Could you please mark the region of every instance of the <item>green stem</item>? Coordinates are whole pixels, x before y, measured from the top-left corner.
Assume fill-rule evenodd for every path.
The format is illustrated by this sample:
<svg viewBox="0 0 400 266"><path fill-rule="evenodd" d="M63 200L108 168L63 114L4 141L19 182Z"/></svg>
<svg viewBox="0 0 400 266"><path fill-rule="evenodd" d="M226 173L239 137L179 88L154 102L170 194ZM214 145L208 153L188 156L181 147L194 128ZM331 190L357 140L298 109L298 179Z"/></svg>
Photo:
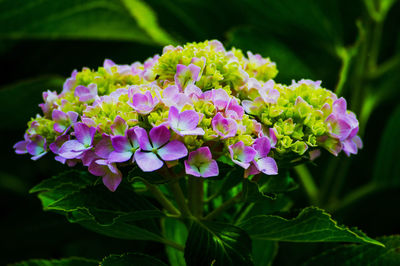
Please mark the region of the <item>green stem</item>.
<svg viewBox="0 0 400 266"><path fill-rule="evenodd" d="M160 189L156 186L150 183L146 180L144 178L138 177L134 177L137 179L138 179L145 184L148 190L165 209L171 214L176 216L180 216L181 213L175 207L170 200L167 199Z"/></svg>
<svg viewBox="0 0 400 266"><path fill-rule="evenodd" d="M353 191L347 195L342 199L338 201L333 202L330 206L327 206L327 210L331 212L334 212L344 208L354 203L364 197L370 194L379 190L379 188L377 188L376 184L372 182L369 183Z"/></svg>
<svg viewBox="0 0 400 266"><path fill-rule="evenodd" d="M164 244L168 245L180 251L184 252L185 247L171 240L164 238L160 241L160 242Z"/></svg>
<svg viewBox="0 0 400 266"><path fill-rule="evenodd" d="M168 185L171 192L174 196L176 200L178 207L183 216L187 218L192 216L188 206L186 202L186 200L181 188L178 180L177 180L170 182Z"/></svg>
<svg viewBox="0 0 400 266"><path fill-rule="evenodd" d="M350 166L351 161L347 158L344 160L342 160L342 162L337 173L335 180L330 191L330 195L328 199L328 204L329 206L330 202L335 202L337 199L341 191L344 182L346 177L347 177L347 173Z"/></svg>
<svg viewBox="0 0 400 266"><path fill-rule="evenodd" d="M240 200L242 196L242 192L239 192L237 195L228 200L222 204L217 208L208 214L205 218L207 220L211 220L219 216L220 214L234 205Z"/></svg>
<svg viewBox="0 0 400 266"><path fill-rule="evenodd" d="M339 74L339 80L337 84L335 90L335 92L339 97L342 93L342 91L345 84L347 80L351 59L352 56L349 53L344 47L342 47L338 49L337 53L341 59L342 61L342 65Z"/></svg>
<svg viewBox="0 0 400 266"><path fill-rule="evenodd" d="M188 197L189 207L192 213L195 217L201 217L203 213L203 202L204 192L203 179L191 176L189 176L188 179Z"/></svg>
<svg viewBox="0 0 400 266"><path fill-rule="evenodd" d="M375 71L369 73L369 78L372 79L378 78L390 71L392 70L399 65L400 65L400 56L399 54L395 56L394 56L386 61L384 62L380 65L376 67Z"/></svg>
<svg viewBox="0 0 400 266"><path fill-rule="evenodd" d="M307 168L306 165L302 164L302 165L295 166L294 169L299 177L300 180L308 196L310 203L314 205L318 205L318 189L314 182L314 181L311 174Z"/></svg>

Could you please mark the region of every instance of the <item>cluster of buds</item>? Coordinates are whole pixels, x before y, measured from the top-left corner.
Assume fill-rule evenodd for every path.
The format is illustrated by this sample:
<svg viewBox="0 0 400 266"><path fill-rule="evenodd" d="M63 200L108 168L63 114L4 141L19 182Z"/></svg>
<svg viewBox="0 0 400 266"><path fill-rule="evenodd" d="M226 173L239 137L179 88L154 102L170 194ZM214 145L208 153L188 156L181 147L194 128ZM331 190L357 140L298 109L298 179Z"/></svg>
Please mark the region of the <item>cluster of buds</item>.
<svg viewBox="0 0 400 266"><path fill-rule="evenodd" d="M219 175L218 163L231 163L243 168L245 177L261 173L273 175L278 173L277 162L301 159L312 160L322 147L336 156L342 150L348 155L357 153L362 144L358 135L358 122L354 114L346 109L346 101L320 86L320 82L305 80L294 82L289 86L275 83L273 79L277 74L276 64L269 59L248 52L247 57L238 49L226 50L220 42L214 40L174 47L170 46L165 47L161 56L157 55L142 63L136 62L131 65L118 65L108 59L97 71L86 68L74 72L65 82L61 93L48 91L43 93L44 103L40 104L43 113L29 121L24 141L18 142L14 147L17 154L30 153L35 161L50 151L54 153L57 161L72 167L81 162L94 175L102 177L105 185L113 192L123 179L119 167L136 164L142 171L149 172L183 163L187 175L206 178Z"/></svg>

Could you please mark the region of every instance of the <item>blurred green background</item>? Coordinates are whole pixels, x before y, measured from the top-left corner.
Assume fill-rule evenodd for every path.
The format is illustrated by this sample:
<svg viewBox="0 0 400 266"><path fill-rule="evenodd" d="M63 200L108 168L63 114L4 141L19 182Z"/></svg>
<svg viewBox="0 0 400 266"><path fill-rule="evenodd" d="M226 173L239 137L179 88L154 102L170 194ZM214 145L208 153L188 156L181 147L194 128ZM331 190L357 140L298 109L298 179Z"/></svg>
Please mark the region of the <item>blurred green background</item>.
<svg viewBox="0 0 400 266"><path fill-rule="evenodd" d="M22 138L27 122L40 111L38 105L45 90L61 90L63 82L73 70L84 67L97 68L107 57L119 64L129 64L135 61L143 61L154 54L161 53L163 45L218 39L228 48L233 46L269 57L278 64L279 73L276 81L286 83L303 78L322 80L324 87L334 90L346 98L351 109L355 111L360 119L364 148L357 156L335 158L325 153L309 168L319 190L318 200L311 202L330 211L335 219L349 226L357 226L372 237L400 233L400 163L400 101L400 2L393 0L355 0L351 1L337 0L257 0L253 1L233 0L229 1L195 0L162 1L120 0L107 1L97 0L32 0L28 1L4 0L0 3L0 59L1 64L0 93L1 136L0 201L3 216L0 221L1 247L0 265L31 258L54 258L78 256L100 259L108 254L136 251L155 255L165 260L163 246L150 242L126 241L99 236L75 224L69 224L64 216L43 212L39 200L28 192L30 188L42 180L66 169L49 155L34 163L26 156L15 155L12 146ZM276 265L291 265L301 263L313 253L325 247L320 245L280 244ZM310 204L303 187L291 193L295 210Z"/></svg>

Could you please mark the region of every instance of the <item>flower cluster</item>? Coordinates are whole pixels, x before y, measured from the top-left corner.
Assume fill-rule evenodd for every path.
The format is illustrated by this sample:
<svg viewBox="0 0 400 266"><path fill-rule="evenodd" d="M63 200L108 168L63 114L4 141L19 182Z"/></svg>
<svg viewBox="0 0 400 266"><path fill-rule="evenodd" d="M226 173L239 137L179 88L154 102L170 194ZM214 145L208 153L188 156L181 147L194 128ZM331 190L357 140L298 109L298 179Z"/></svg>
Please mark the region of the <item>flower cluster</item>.
<svg viewBox="0 0 400 266"><path fill-rule="evenodd" d="M136 62L131 65L118 65L108 59L97 71L86 68L79 72L75 70L65 82L61 93L48 91L43 93L44 103L40 104L43 113L30 121L23 141L17 143L14 147L17 154L30 153L35 161L49 151L54 152L56 160L71 166L81 163L94 175L102 177L105 185L112 191L117 188L123 177L118 167L135 164L145 172L155 171L163 167L173 167L182 161L187 174L204 178L219 175L218 161L243 167L245 176L261 173L273 175L278 173L277 161L299 159L313 159L322 147L336 156L342 150L348 155L357 153L357 149L362 147L361 139L357 136L358 122L354 114L346 109L346 101L320 86L320 82L301 80L288 86L275 83L273 79L278 73L275 63L257 54L247 53L247 57L238 49L226 50L220 42L215 40L175 47L171 46L165 47L161 56L157 55L142 63Z"/></svg>

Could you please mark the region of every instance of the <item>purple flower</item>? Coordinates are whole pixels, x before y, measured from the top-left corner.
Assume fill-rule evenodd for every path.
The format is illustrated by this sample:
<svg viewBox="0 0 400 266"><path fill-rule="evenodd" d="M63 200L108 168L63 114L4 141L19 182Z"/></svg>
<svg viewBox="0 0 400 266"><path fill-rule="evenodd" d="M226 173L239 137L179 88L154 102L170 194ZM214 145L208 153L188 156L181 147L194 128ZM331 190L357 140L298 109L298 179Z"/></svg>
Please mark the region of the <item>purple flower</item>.
<svg viewBox="0 0 400 266"><path fill-rule="evenodd" d="M218 166L216 161L212 159L212 156L209 147L205 146L198 149L195 151L189 153L188 160L184 160L185 169L186 173L198 177L205 177L203 178L214 176L218 176L219 172Z"/></svg>
<svg viewBox="0 0 400 266"><path fill-rule="evenodd" d="M238 165L246 169L250 166L250 162L253 161L254 158L257 153L255 149L251 147L247 146L244 145L243 141L240 141L235 144L231 145L228 147L232 161Z"/></svg>
<svg viewBox="0 0 400 266"><path fill-rule="evenodd" d="M125 120L118 115L115 118L113 123L110 127L113 134L113 135L117 135L124 136L128 128L128 126Z"/></svg>
<svg viewBox="0 0 400 266"><path fill-rule="evenodd" d="M24 136L24 140L22 141L17 142L13 147L15 149L15 153L18 154L24 154L28 152L26 147L29 142L30 142L29 137L27 133L25 133Z"/></svg>
<svg viewBox="0 0 400 266"><path fill-rule="evenodd" d="M265 103L277 103L278 99L280 95L279 91L276 89L274 89L275 82L272 80L268 80L262 87L262 88L259 92L260 96L261 96Z"/></svg>
<svg viewBox="0 0 400 266"><path fill-rule="evenodd" d="M76 70L74 70L71 75L71 77L66 80L63 85L63 89L62 94L72 90L75 82L76 80L76 76L78 73L78 71Z"/></svg>
<svg viewBox="0 0 400 266"><path fill-rule="evenodd" d="M159 99L155 96L153 97L150 91L146 91L144 94L140 93L137 93L133 94L132 98L132 102L130 104L136 111L142 114L149 114L159 102Z"/></svg>
<svg viewBox="0 0 400 266"><path fill-rule="evenodd" d="M44 103L39 104L39 106L42 110L45 115L50 115L49 112L53 109L57 107L57 103L55 102L59 99L58 98L57 92L52 92L48 90L48 91L42 93L43 97Z"/></svg>
<svg viewBox="0 0 400 266"><path fill-rule="evenodd" d="M47 153L46 148L46 139L44 138L40 135L32 135L34 136L30 136L30 141L26 144L26 148L27 152L33 156L31 159L34 160L36 160L40 158L46 154Z"/></svg>
<svg viewBox="0 0 400 266"><path fill-rule="evenodd" d="M115 136L111 137L112 147L113 145L114 150L109 154L108 161L111 162L124 162L129 160L137 149L139 148L139 145L137 137L135 132L135 128L130 128L132 129L127 130L125 135L123 136ZM132 163L135 160L133 159Z"/></svg>
<svg viewBox="0 0 400 266"><path fill-rule="evenodd" d="M106 160L98 159L99 160L92 161L88 169L90 173L96 176L102 176L102 180L104 184L110 191L114 192L117 188L121 182L122 178L122 175L118 168L114 164L107 161Z"/></svg>
<svg viewBox="0 0 400 266"><path fill-rule="evenodd" d="M67 132L71 126L72 124L76 122L79 114L73 111L67 111L69 112L65 113L62 111L55 109L52 113L52 120L56 122L53 127L56 132L60 133Z"/></svg>
<svg viewBox="0 0 400 266"><path fill-rule="evenodd" d="M82 123L77 123L74 125L75 135L76 139L67 141L63 144L59 150L59 155L67 159L73 159L78 157L86 151L90 150L92 147L94 136L96 132L96 128L92 127L89 128L88 126Z"/></svg>
<svg viewBox="0 0 400 266"><path fill-rule="evenodd" d="M173 106L177 107L180 111L185 105L193 105L191 98L187 95L183 93L180 92L178 87L174 85L170 86L169 86L162 91L162 101L165 105L170 107ZM189 86L186 88L188 88L193 86Z"/></svg>
<svg viewBox="0 0 400 266"><path fill-rule="evenodd" d="M256 139L254 143L253 142L253 147L257 153L256 154L254 158L253 163L257 170L264 173L264 174L271 175L276 175L278 172L278 168L276 163L274 159L270 157L268 157L268 153L270 152L271 146L269 139L266 137L262 137L257 139Z"/></svg>
<svg viewBox="0 0 400 266"><path fill-rule="evenodd" d="M176 73L174 77L175 83L178 87L178 88L182 90L187 87L185 86L191 85L195 84L193 83L200 80L200 74L201 68L198 66L193 64L189 64L189 66L181 65L183 64L178 64L177 67Z"/></svg>
<svg viewBox="0 0 400 266"><path fill-rule="evenodd" d="M131 66L129 65L119 65L115 64L112 60L108 59L105 59L103 66L109 74L113 74L113 67L116 68L116 72L121 75L126 75L131 74Z"/></svg>
<svg viewBox="0 0 400 266"><path fill-rule="evenodd" d="M229 118L225 118L220 114L222 113L217 113L212 120L212 126L214 131L223 139L235 136L237 131L237 124L235 120Z"/></svg>
<svg viewBox="0 0 400 266"><path fill-rule="evenodd" d="M360 150L363 146L363 144L361 138L358 136L354 136L353 138L349 138L345 140L342 142L343 146L343 150L347 156L350 156L352 154L357 154L359 148Z"/></svg>
<svg viewBox="0 0 400 266"><path fill-rule="evenodd" d="M244 114L244 110L242 106L238 104L238 103L237 99L233 98L231 98L226 107L225 111L225 115L227 118L231 118L237 120L241 120Z"/></svg>
<svg viewBox="0 0 400 266"><path fill-rule="evenodd" d="M106 134L102 134L102 139L96 144L95 149L95 154L99 157L103 159L108 159L110 153L114 151L113 144L112 146L111 138L110 136Z"/></svg>
<svg viewBox="0 0 400 266"><path fill-rule="evenodd" d="M86 87L82 85L80 85L75 88L75 92L74 95L79 98L79 101L84 102L88 101L93 100L96 98L97 94L97 86L95 83L91 83Z"/></svg>
<svg viewBox="0 0 400 266"><path fill-rule="evenodd" d="M331 136L340 140L345 140L350 134L352 130L351 126L346 119L341 118L338 116L332 113L327 117L325 121L327 124L329 132Z"/></svg>
<svg viewBox="0 0 400 266"><path fill-rule="evenodd" d="M225 109L231 99L227 92L225 90L221 89L216 89L218 90L212 90L212 100L216 108L216 109L220 111Z"/></svg>
<svg viewBox="0 0 400 266"><path fill-rule="evenodd" d="M164 163L163 161L173 161L182 158L186 156L188 152L184 144L178 140L174 140L170 141L170 132L165 125L161 125L150 129L149 136L144 129L139 127L135 128L135 132L139 143L140 149L135 152L134 157L139 167L145 172L154 171L162 167Z"/></svg>
<svg viewBox="0 0 400 266"><path fill-rule="evenodd" d="M175 106L171 106L169 112L168 122L172 130L174 130L177 134L181 136L188 135L204 135L204 130L197 126L199 122L199 115L196 111L192 110L187 110L180 113L179 114L179 110Z"/></svg>

